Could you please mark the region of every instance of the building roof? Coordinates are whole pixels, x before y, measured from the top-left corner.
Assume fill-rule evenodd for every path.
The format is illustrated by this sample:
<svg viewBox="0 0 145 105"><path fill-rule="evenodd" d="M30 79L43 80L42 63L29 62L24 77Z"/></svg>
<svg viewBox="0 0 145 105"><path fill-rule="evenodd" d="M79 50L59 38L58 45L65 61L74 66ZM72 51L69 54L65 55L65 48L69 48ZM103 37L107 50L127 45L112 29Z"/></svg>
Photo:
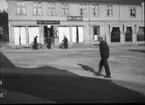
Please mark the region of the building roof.
<svg viewBox="0 0 145 105"><path fill-rule="evenodd" d="M25 1L50 1L63 2L72 2L74 3L77 2L75 3L80 2L95 3L101 3L105 4L103 3L116 4L122 4L135 5L141 5L141 3L145 0L22 0ZM8 0L6 1L10 1L12 0Z"/></svg>

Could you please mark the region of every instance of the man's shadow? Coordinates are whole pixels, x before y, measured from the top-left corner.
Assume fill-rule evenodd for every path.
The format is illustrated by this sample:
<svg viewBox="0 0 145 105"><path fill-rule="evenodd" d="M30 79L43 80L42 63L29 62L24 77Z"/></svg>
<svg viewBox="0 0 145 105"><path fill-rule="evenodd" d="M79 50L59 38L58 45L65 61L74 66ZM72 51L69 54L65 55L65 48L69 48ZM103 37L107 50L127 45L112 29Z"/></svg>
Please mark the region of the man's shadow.
<svg viewBox="0 0 145 105"><path fill-rule="evenodd" d="M105 75L100 73L99 73L92 68L86 65L80 64L77 65L82 66L80 67L86 71L89 71L93 73L94 73L95 76L101 76L105 77Z"/></svg>

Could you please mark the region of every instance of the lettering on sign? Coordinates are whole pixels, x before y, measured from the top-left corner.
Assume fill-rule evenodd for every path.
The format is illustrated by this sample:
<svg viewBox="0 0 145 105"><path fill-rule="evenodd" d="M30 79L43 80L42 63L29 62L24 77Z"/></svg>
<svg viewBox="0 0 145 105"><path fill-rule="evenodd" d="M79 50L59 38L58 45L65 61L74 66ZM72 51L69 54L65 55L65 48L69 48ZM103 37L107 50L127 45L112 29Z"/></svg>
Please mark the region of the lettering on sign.
<svg viewBox="0 0 145 105"><path fill-rule="evenodd" d="M83 21L83 17L81 16L68 16L67 19L69 21Z"/></svg>
<svg viewBox="0 0 145 105"><path fill-rule="evenodd" d="M60 24L60 21L54 21L42 20L37 20L37 24Z"/></svg>

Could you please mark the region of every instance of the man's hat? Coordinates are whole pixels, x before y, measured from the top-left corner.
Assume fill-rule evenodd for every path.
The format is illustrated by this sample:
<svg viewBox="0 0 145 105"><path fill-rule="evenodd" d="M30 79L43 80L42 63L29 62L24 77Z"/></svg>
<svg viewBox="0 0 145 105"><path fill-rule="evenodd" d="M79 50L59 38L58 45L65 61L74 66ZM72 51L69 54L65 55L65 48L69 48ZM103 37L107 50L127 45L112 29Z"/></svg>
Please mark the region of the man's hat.
<svg viewBox="0 0 145 105"><path fill-rule="evenodd" d="M98 40L103 40L103 37L99 35L98 38Z"/></svg>

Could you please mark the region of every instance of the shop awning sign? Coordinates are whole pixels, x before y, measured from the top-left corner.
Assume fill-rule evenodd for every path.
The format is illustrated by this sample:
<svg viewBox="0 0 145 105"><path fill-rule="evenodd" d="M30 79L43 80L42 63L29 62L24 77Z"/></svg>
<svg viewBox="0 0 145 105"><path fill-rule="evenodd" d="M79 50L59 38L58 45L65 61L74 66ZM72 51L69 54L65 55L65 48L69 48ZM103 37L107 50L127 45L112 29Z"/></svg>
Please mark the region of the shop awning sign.
<svg viewBox="0 0 145 105"><path fill-rule="evenodd" d="M83 21L83 17L81 16L68 16L67 19L69 21Z"/></svg>
<svg viewBox="0 0 145 105"><path fill-rule="evenodd" d="M37 24L60 24L60 21L56 21L46 20L37 20Z"/></svg>

